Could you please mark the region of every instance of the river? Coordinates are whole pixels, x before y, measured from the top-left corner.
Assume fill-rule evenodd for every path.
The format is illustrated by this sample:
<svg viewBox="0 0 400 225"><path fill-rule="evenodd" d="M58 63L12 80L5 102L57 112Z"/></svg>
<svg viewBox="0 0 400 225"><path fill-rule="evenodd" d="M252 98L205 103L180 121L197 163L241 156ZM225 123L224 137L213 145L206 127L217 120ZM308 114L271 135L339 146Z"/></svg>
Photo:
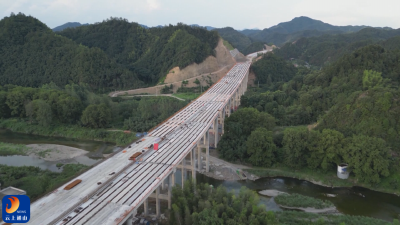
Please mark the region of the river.
<svg viewBox="0 0 400 225"><path fill-rule="evenodd" d="M55 137L49 137L37 135L16 133L8 130L0 129L0 142L10 143L17 144L52 144L63 145L77 148L82 149L89 152L85 155L76 157L72 159L57 161L52 162L37 158L26 156L0 156L0 164L11 166L36 166L42 169L47 169L56 172L61 172L63 168L57 168L56 165L58 163L80 163L88 166L92 165L103 158L103 151L114 151L118 149L114 144L105 142L85 140L80 140L71 138Z"/></svg>
<svg viewBox="0 0 400 225"><path fill-rule="evenodd" d="M222 181L214 179L198 173L196 176L198 182L203 182L211 184L215 187L222 185L229 190L239 191L242 186L244 186L257 192L268 189L273 189L289 193L296 193L324 200L330 200L342 214L355 215L372 217L382 219L389 221L393 221L393 219L400 219L400 197L395 195L378 192L359 187L347 188L333 188L316 185L310 182L296 179L294 178L286 178L282 177L278 178L262 178L255 181L248 180L244 181ZM268 210L276 211L281 210L273 200L274 199L259 194L261 203L265 204ZM337 197L327 197L326 194L333 194Z"/></svg>

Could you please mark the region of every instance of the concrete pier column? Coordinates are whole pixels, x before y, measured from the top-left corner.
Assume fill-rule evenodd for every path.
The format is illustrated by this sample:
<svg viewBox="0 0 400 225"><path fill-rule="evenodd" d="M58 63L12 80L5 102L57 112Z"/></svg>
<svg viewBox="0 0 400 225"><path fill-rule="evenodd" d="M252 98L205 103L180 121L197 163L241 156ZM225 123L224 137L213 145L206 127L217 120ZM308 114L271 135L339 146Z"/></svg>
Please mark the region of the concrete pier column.
<svg viewBox="0 0 400 225"><path fill-rule="evenodd" d="M192 165L191 163L192 171L192 181L195 182L196 182L196 172L195 157L195 149L194 147L191 151L191 154L192 158L191 156Z"/></svg>
<svg viewBox="0 0 400 225"><path fill-rule="evenodd" d="M206 172L209 172L209 131L207 131L206 134Z"/></svg>
<svg viewBox="0 0 400 225"><path fill-rule="evenodd" d="M171 200L172 192L171 194L172 190L172 179L171 179L173 174L175 173L173 173L169 176L168 183L168 207L169 211L171 208Z"/></svg>
<svg viewBox="0 0 400 225"><path fill-rule="evenodd" d="M147 216L149 214L148 209L148 199L147 197L144 201L144 215Z"/></svg>
<svg viewBox="0 0 400 225"><path fill-rule="evenodd" d="M175 168L171 174L171 183L170 181L171 189L174 185L175 186Z"/></svg>
<svg viewBox="0 0 400 225"><path fill-rule="evenodd" d="M159 218L160 218L160 201L159 197L160 191L160 187L159 185L156 189L156 217Z"/></svg>
<svg viewBox="0 0 400 225"><path fill-rule="evenodd" d="M224 126L225 114L225 110L222 114L222 117L220 121L221 121L222 130L221 135L225 134L224 133Z"/></svg>
<svg viewBox="0 0 400 225"><path fill-rule="evenodd" d="M215 139L214 143L215 141L214 145L215 143L215 148L217 148L218 140L218 131L219 133L218 129L219 131L218 117L217 117L215 121L214 130L215 137L214 141Z"/></svg>
<svg viewBox="0 0 400 225"><path fill-rule="evenodd" d="M186 169L184 168L186 164L186 160L185 157L182 161L181 176L182 174L182 189L184 188L184 184L186 176L185 173L186 175Z"/></svg>
<svg viewBox="0 0 400 225"><path fill-rule="evenodd" d="M133 215L130 215L126 222L127 225L132 225L133 221Z"/></svg>
<svg viewBox="0 0 400 225"><path fill-rule="evenodd" d="M197 151L198 151L197 155L198 159L197 157L198 163L198 169L199 171L202 170L202 166L201 153L201 149L200 145L197 145ZM205 136L204 139L205 141Z"/></svg>

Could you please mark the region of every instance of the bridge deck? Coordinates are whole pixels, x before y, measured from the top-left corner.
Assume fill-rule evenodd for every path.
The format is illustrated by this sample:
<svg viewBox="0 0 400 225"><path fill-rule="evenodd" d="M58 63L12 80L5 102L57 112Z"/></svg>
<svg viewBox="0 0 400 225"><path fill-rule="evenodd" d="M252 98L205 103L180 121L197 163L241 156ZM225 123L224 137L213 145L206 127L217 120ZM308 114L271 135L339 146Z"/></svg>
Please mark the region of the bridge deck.
<svg viewBox="0 0 400 225"><path fill-rule="evenodd" d="M203 135L212 125L219 112L227 103L241 84L249 69L250 63L238 63L221 80L195 101L144 137L144 141L138 144L133 143L131 148L125 148L126 154L122 151L76 178L83 180L80 184L68 191L63 189L67 184L59 188L52 193L33 203L31 209L31 219L29 224L48 224L63 213L70 212L64 217L71 216L70 220L66 222L60 221L56 224L118 224L130 211L135 209L150 195L166 176L170 174L175 166L190 152ZM143 157L143 163L133 163L128 159L134 153L141 150L146 146L159 142L159 151L148 151ZM100 190L96 182L109 183ZM72 211L79 206L83 208L78 214ZM113 171L118 174L110 175ZM93 197L86 197L94 193Z"/></svg>

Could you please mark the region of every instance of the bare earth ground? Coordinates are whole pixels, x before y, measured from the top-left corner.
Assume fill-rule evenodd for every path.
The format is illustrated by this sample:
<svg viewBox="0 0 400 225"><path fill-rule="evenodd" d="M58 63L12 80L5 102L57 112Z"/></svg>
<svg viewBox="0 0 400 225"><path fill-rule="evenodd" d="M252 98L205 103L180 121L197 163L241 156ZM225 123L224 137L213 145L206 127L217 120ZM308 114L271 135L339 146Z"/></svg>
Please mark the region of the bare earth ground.
<svg viewBox="0 0 400 225"><path fill-rule="evenodd" d="M180 68L176 67L171 70L164 81L165 84L152 87L144 88L122 91L113 92L108 95L114 97L127 94L130 95L134 95L146 93L151 94L160 94L162 88L166 85L173 84L173 92L176 92L179 87L180 87L183 80L190 81L186 87L193 87L198 86L193 82L198 78L201 82L203 86L207 84L200 78L210 76L214 83L218 81L221 77L225 75L235 63L235 61L232 57L229 52L223 44L221 38L215 50L216 52L216 57L210 56L205 60L199 64L194 63L180 70Z"/></svg>
<svg viewBox="0 0 400 225"><path fill-rule="evenodd" d="M205 160L206 156L203 152L202 155L203 164L202 162L203 167L201 171L199 171L199 172L215 179L222 180L238 180L249 179L254 180L258 178L254 175L248 173L244 171L241 170L251 168L247 166L229 163L223 160L217 158L211 155L217 155L216 150L212 149L212 151L210 148L210 155L209 164L210 168L209 173L205 172L206 162Z"/></svg>
<svg viewBox="0 0 400 225"><path fill-rule="evenodd" d="M338 212L336 208L337 207L331 207L322 209L318 209L309 207L304 208L300 207L291 207L283 206L278 204L279 206L280 207L286 209L295 209L300 210L305 212L314 213L336 213Z"/></svg>
<svg viewBox="0 0 400 225"><path fill-rule="evenodd" d="M26 146L31 148L31 151L29 152L29 156L34 157L38 157L43 159L47 161L56 161L75 158L75 157L83 155L89 152L87 151L72 147L62 145L50 144L30 144Z"/></svg>

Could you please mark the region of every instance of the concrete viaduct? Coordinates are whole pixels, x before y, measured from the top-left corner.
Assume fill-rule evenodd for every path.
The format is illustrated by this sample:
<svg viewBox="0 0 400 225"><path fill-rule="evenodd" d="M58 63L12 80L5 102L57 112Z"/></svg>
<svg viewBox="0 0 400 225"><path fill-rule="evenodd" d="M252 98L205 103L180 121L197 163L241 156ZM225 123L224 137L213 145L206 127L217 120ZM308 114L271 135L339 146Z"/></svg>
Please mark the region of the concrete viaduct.
<svg viewBox="0 0 400 225"><path fill-rule="evenodd" d="M28 224L113 224L118 225L127 224L131 225L139 206L144 205L144 214L148 213L148 198L154 198L156 203L156 214L160 217L160 200L168 200L168 207L171 208L171 190L176 182L175 172L180 169L183 182L187 176L187 171L191 171L191 177L196 178L196 171L209 170L209 146L216 146L221 136L224 132L224 121L226 116L230 116L231 112L239 106L241 97L247 89L250 62L235 64L223 78L197 99L151 131L148 135L90 169L76 178L83 181L68 191L64 189L71 181L31 204L31 218ZM160 148L156 151L152 149L146 151L137 162L129 160L130 156L147 148L157 142ZM206 151L205 164L201 158L202 148Z"/></svg>

